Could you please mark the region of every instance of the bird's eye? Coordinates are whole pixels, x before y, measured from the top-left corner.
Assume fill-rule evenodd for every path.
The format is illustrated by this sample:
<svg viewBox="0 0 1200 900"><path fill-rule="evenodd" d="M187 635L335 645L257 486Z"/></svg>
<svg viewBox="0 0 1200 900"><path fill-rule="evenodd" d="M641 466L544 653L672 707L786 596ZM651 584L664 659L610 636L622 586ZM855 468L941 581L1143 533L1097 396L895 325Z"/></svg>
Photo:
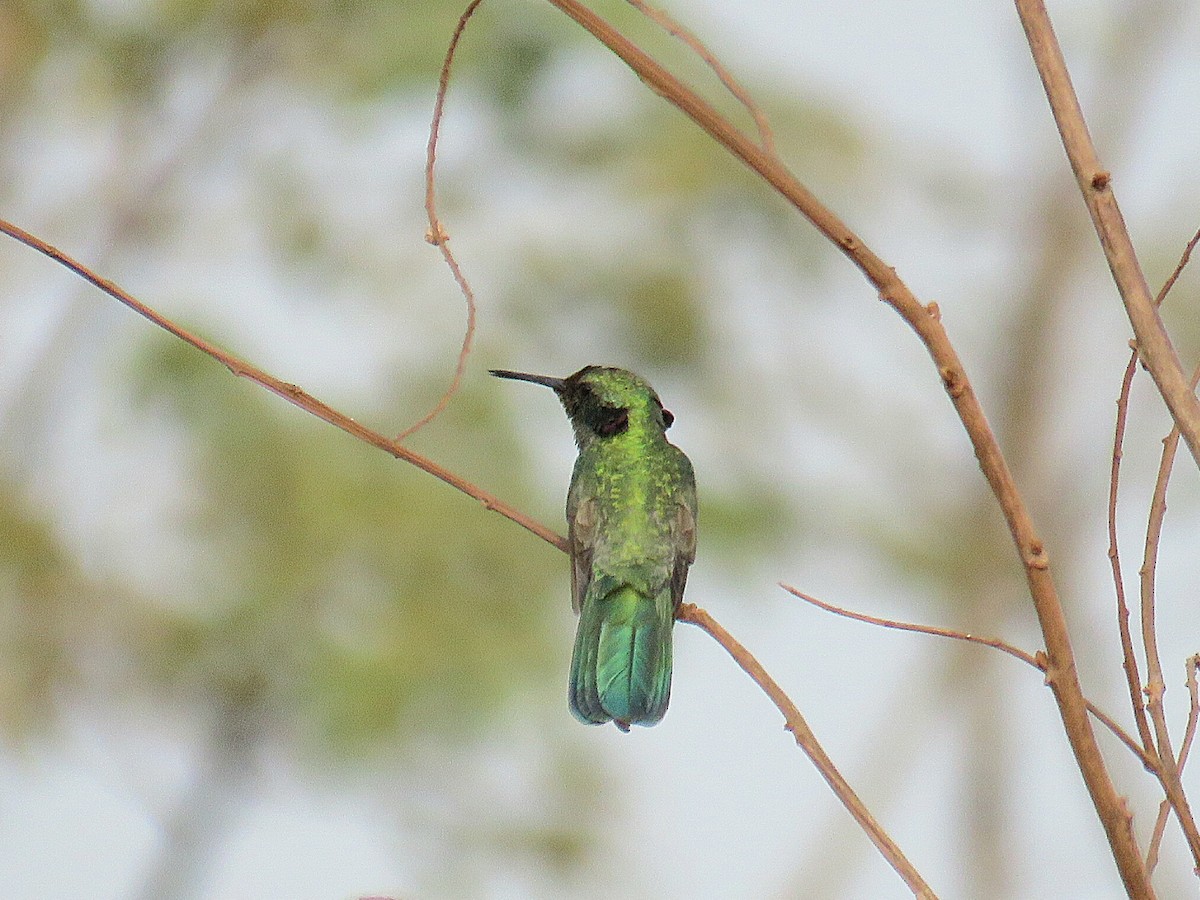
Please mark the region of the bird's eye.
<svg viewBox="0 0 1200 900"><path fill-rule="evenodd" d="M611 411L611 414L598 424L596 430L599 435L605 437L609 437L622 433L628 429L628 409L616 409Z"/></svg>
<svg viewBox="0 0 1200 900"><path fill-rule="evenodd" d="M673 423L675 418L672 412L664 408L661 410L664 427L664 429L669 429Z"/></svg>

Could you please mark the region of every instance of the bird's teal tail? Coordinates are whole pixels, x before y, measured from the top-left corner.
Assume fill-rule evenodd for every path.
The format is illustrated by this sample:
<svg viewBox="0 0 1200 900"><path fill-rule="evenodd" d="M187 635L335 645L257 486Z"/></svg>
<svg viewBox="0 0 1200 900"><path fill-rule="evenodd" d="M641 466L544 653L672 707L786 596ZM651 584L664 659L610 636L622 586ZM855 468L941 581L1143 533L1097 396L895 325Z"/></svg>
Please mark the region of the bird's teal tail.
<svg viewBox="0 0 1200 900"><path fill-rule="evenodd" d="M570 683L570 703L573 714L583 723L600 724L613 720L625 731L630 724L653 725L663 717L669 701L672 666L672 633L674 621L674 606L667 586L658 598L645 597L627 584L599 597L591 590L583 605L573 653Z"/></svg>

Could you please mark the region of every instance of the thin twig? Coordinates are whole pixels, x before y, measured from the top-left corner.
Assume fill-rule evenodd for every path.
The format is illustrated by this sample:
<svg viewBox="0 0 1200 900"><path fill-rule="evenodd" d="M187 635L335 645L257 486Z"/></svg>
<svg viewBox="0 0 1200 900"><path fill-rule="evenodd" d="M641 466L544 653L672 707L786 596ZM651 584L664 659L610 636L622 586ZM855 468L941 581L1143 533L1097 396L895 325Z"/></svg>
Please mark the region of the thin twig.
<svg viewBox="0 0 1200 900"><path fill-rule="evenodd" d="M1157 641L1155 598L1155 582L1158 552L1166 511L1166 493L1181 432L1176 425L1165 439L1149 514L1140 582L1141 594L1141 630L1147 666L1147 684L1145 689L1148 715L1154 729L1159 761L1158 774L1168 801L1174 810L1193 857L1196 867L1200 870L1200 832L1190 809L1190 805L1182 784L1171 742L1163 701L1166 688ZM1200 366L1191 378L1191 389L1200 381Z"/></svg>
<svg viewBox="0 0 1200 900"><path fill-rule="evenodd" d="M1047 665L1044 654L1032 654L1001 639L985 637L955 630L882 618L850 610L821 600L784 583L779 583L780 587L796 597L821 609L839 616L885 628L937 636L977 644L998 650L1012 656L1045 674ZM1107 714L1088 700L1087 706L1092 715L1115 735L1142 763L1150 772L1155 770L1154 760L1149 757L1132 737Z"/></svg>
<svg viewBox="0 0 1200 900"><path fill-rule="evenodd" d="M1200 663L1200 655L1193 655L1186 662L1186 684L1188 689L1190 703L1189 714L1179 756L1178 769L1181 777L1195 736L1200 713L1200 694L1197 687L1197 668ZM1146 864L1149 872L1153 873L1158 861L1158 855L1171 806L1170 801L1164 798L1160 804L1158 814L1148 847Z"/></svg>
<svg viewBox="0 0 1200 900"><path fill-rule="evenodd" d="M796 179L795 175L777 158L769 154L678 79L591 10L575 0L547 0L587 30L629 66L647 86L683 112L729 152L752 169L842 251L878 291L880 297L901 315L923 342L972 443L978 462L1003 512L1025 574L1047 649L1048 663L1046 679L1054 694L1065 732L1115 857L1124 884L1129 893L1146 898L1153 894L1132 829L1132 817L1125 802L1113 784L1096 740L1079 680L1067 625L1044 547L965 370L945 330L936 304L922 305L896 272Z"/></svg>
<svg viewBox="0 0 1200 900"><path fill-rule="evenodd" d="M1120 467L1132 383L1136 370L1138 354L1134 348L1126 367L1118 399L1111 468L1108 504L1109 557L1112 570L1117 603L1118 624L1124 669L1133 713L1141 741L1147 755L1155 760L1154 771L1158 772L1157 753L1146 715L1140 674L1129 625L1130 610L1127 604L1120 562L1117 529L1117 507ZM1200 241L1200 229L1187 244L1177 265L1156 296L1155 305L1160 307L1186 267L1195 248Z"/></svg>
<svg viewBox="0 0 1200 900"><path fill-rule="evenodd" d="M798 709L752 654L706 612L693 604L684 603L676 614L678 619L698 626L719 642L737 663L768 696L784 716L786 730L792 734L797 744L812 762L856 821L917 897L932 898L936 895L871 814L828 757Z"/></svg>
<svg viewBox="0 0 1200 900"><path fill-rule="evenodd" d="M1155 299L1155 306L1160 307L1189 263L1193 253L1200 240L1200 230L1197 230L1186 246L1177 265L1160 290Z"/></svg>
<svg viewBox="0 0 1200 900"><path fill-rule="evenodd" d="M1181 776L1186 765L1200 719L1200 693L1197 682L1197 670L1200 665L1200 654L1195 654L1186 661L1186 683L1189 694L1189 714L1177 766Z"/></svg>
<svg viewBox="0 0 1200 900"><path fill-rule="evenodd" d="M136 299L115 284L99 276L60 250L6 221L0 219L0 231L61 264L153 323L223 364L236 376L247 378L318 418L404 461L412 464L480 502L484 507L502 515L565 552L568 548L566 540L554 531L463 478L404 446L364 426L307 393L296 385L284 382L190 332Z"/></svg>
<svg viewBox="0 0 1200 900"><path fill-rule="evenodd" d="M1117 529L1117 505L1120 467L1124 434L1127 421L1129 397L1136 368L1137 354L1134 350L1126 367L1117 403L1117 412L1111 465L1108 504L1108 525L1109 541L1108 552L1117 602L1117 621L1125 675L1134 719L1145 754L1153 759L1153 772L1158 770L1157 753L1144 706L1141 678L1129 623L1130 611L1127 602L1120 562Z"/></svg>
<svg viewBox="0 0 1200 900"><path fill-rule="evenodd" d="M1014 0L1066 152L1137 340L1138 352L1154 380L1195 461L1200 465L1200 402L1188 385L1188 380L1156 308L1114 194L1111 173L1104 168L1093 143L1043 0Z"/></svg>
<svg viewBox="0 0 1200 900"><path fill-rule="evenodd" d="M750 94L698 37L664 10L650 5L642 0L626 0L645 16L653 21L669 34L685 43L711 70L730 94L743 106L753 119L758 134L761 148L770 155L776 154L773 132L768 118Z"/></svg>
<svg viewBox="0 0 1200 900"><path fill-rule="evenodd" d="M466 25L483 0L472 0L457 23L441 69L428 142L425 176L425 206L429 224L426 239L439 249L465 299L467 310L467 321L451 384L431 411L418 421L401 432L395 440L402 441L430 422L444 411L461 385L476 328L477 306L473 291L448 245L449 237L437 215L435 193L435 169L440 128L454 57Z"/></svg>

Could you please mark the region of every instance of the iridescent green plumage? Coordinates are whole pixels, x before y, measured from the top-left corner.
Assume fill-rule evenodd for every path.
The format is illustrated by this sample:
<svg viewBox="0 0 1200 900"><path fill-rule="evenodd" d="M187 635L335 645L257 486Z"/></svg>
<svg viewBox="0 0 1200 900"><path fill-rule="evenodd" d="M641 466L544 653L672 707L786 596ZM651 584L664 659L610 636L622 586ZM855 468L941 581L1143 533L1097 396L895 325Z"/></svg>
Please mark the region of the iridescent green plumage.
<svg viewBox="0 0 1200 900"><path fill-rule="evenodd" d="M572 562L572 604L580 616L571 668L570 705L577 718L592 725L613 721L624 731L631 724L653 725L662 718L668 703L671 683L673 623L696 547L696 490L690 460L664 436L673 419L647 382L623 369L589 366L564 379L493 370L494 375L542 384L555 389L572 423L579 450L566 503Z"/></svg>

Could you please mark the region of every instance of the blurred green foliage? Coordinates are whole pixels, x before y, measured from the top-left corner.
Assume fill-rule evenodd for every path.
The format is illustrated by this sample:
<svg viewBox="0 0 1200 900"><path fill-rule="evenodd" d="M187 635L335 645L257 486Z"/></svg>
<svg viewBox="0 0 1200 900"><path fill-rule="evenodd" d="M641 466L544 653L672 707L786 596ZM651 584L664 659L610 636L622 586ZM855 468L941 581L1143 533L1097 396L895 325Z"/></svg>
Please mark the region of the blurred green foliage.
<svg viewBox="0 0 1200 900"><path fill-rule="evenodd" d="M140 403L162 418L165 403L193 440L195 479L204 496L186 527L204 541L221 576L211 585L198 585L189 610L143 648L150 666L172 677L219 685L231 677L262 685L271 698L272 712L316 748L327 744L339 753L362 750L421 731L475 734L503 708L505 698L554 677L564 615L546 606L566 574L562 555L432 478L302 414L178 342L159 337L134 371ZM488 436L503 433L503 424L477 404L470 421L457 423L456 434L480 449L499 446ZM515 456L514 442L500 442Z"/></svg>
<svg viewBox="0 0 1200 900"><path fill-rule="evenodd" d="M0 479L0 740L11 743L51 726L59 711L57 701L62 690L78 686L80 673L70 651L87 624L86 615L95 608L80 599L94 597L97 588L86 579L58 539L50 522L36 513L13 481Z"/></svg>

